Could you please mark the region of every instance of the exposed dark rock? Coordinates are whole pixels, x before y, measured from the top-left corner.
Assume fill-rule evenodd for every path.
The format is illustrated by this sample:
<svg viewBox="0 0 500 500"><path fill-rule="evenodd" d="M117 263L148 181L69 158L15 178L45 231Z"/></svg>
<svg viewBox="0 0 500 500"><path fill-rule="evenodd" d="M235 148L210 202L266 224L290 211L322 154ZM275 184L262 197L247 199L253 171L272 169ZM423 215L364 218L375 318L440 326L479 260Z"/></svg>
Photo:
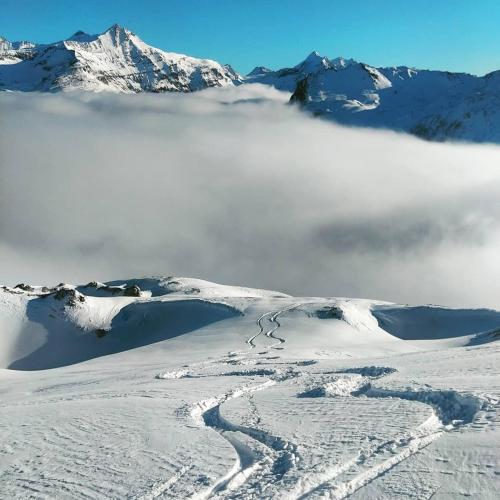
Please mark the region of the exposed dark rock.
<svg viewBox="0 0 500 500"><path fill-rule="evenodd" d="M306 104L308 97L308 77L305 78L297 82L295 90L290 99L290 103L297 103L301 105L301 106Z"/></svg>
<svg viewBox="0 0 500 500"><path fill-rule="evenodd" d="M140 297L141 293L141 292L140 288L136 285L133 285L126 287L123 293L124 296L139 297Z"/></svg>
<svg viewBox="0 0 500 500"><path fill-rule="evenodd" d="M58 300L63 300L67 299L66 304L72 307L76 306L78 302L82 303L85 302L85 296L81 294L74 289L66 288L60 288L54 293L54 298Z"/></svg>
<svg viewBox="0 0 500 500"><path fill-rule="evenodd" d="M343 319L343 313L342 309L336 306L326 306L316 312L316 316L320 319L339 319L339 320Z"/></svg>
<svg viewBox="0 0 500 500"><path fill-rule="evenodd" d="M95 333L98 338L102 338L106 336L108 332L107 330L100 328L95 330Z"/></svg>
<svg viewBox="0 0 500 500"><path fill-rule="evenodd" d="M20 289L24 291L34 291L34 288L29 285L22 283L18 284L13 288L15 288Z"/></svg>

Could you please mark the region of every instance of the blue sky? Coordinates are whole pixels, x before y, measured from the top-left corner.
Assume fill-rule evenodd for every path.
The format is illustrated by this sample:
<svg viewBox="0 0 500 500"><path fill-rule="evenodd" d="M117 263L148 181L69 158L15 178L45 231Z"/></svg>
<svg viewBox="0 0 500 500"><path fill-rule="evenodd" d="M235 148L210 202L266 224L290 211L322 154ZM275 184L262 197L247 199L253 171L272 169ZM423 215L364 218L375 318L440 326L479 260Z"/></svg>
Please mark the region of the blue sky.
<svg viewBox="0 0 500 500"><path fill-rule="evenodd" d="M116 22L132 30L148 43L166 50L215 59L223 63L230 63L238 71L246 73L258 64L277 68L296 64L314 49L332 58L341 55L379 66L404 64L421 68L442 69L483 74L500 68L500 0L352 0L348 1L332 0L133 0L23 0L2 0L0 11L0 34L11 40L27 39L39 42L48 42L65 38L80 29L90 33L99 33Z"/></svg>

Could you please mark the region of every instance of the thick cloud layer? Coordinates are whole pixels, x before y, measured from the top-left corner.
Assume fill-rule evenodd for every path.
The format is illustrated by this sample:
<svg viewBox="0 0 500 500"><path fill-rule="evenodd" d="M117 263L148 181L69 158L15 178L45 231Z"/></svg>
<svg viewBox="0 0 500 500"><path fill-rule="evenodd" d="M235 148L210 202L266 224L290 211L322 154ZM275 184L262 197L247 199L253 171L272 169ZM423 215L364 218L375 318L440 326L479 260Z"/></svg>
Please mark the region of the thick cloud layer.
<svg viewBox="0 0 500 500"><path fill-rule="evenodd" d="M210 90L188 95L0 94L0 281L11 284L22 281L43 284L111 279L156 274L193 276L221 282L277 289L295 294L358 296L413 303L430 302L453 305L500 306L500 241L500 147L434 144L397 134L339 127L302 114L298 109L286 105L287 96L257 85L237 88Z"/></svg>

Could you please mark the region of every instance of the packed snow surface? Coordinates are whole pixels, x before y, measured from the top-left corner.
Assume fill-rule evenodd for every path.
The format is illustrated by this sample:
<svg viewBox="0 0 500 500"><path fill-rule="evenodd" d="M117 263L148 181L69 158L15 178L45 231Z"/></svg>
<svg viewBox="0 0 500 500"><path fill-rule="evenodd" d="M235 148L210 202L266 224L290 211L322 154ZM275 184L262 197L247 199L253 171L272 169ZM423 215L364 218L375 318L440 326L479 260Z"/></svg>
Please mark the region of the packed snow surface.
<svg viewBox="0 0 500 500"><path fill-rule="evenodd" d="M406 499L497 498L500 476L500 372L500 312L488 309L453 309L430 305L414 307L371 300L340 298L294 297L278 292L221 285L190 278L158 277L79 285L35 286L24 284L0 288L0 392L3 396L0 423L0 498L127 498L142 499L165 498L305 498Z"/></svg>

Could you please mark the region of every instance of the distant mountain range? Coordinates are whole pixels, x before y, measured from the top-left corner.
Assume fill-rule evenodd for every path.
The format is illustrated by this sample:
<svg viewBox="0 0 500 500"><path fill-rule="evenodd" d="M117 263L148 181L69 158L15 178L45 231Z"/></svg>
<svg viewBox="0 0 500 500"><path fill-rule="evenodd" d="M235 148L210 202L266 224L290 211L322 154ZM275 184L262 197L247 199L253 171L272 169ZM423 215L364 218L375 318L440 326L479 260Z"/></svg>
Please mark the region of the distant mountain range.
<svg viewBox="0 0 500 500"><path fill-rule="evenodd" d="M349 59L340 58L330 59L314 52L296 66L273 71L260 65L243 78L230 67L214 61L166 52L148 45L128 29L115 25L99 35L89 35L80 31L69 38L55 43L42 45L29 42L10 42L0 37L0 90L35 91L53 91L80 89L88 91L141 92L190 92L206 88L257 83L268 85L292 93L291 100L315 115L348 125L383 128L407 132L431 140L462 140L500 143L500 70L481 77L463 73L423 70L402 66L387 68L377 68Z"/></svg>

